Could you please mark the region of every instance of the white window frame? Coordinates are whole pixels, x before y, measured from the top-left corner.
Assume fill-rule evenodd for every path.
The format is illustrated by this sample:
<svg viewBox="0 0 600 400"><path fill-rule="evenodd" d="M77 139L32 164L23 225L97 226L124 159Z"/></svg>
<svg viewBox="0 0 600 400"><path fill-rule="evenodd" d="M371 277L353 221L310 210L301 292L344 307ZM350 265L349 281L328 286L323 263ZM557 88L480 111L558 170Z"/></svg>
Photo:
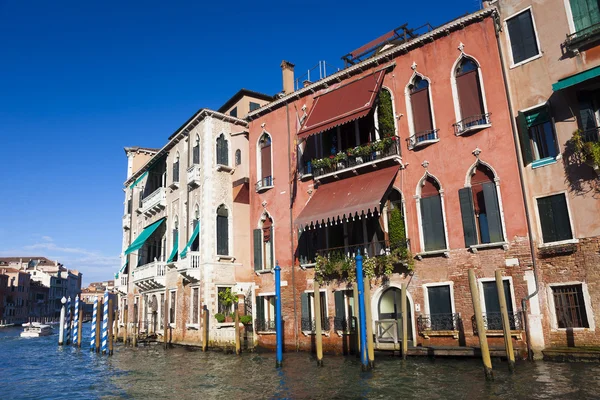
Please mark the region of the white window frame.
<svg viewBox="0 0 600 400"><path fill-rule="evenodd" d="M256 142L256 160L257 182L262 181L262 155L260 143L261 138L265 135L268 135L271 141L271 147L270 151L271 155L271 175L272 185L263 187L259 192L270 188L274 187L274 179L273 174L274 176L273 161L273 135L264 129L259 136Z"/></svg>
<svg viewBox="0 0 600 400"><path fill-rule="evenodd" d="M565 9L565 13L566 15L569 28L569 33L572 34L576 32L576 28L575 28L573 16L571 7L570 2L570 0L563 0Z"/></svg>
<svg viewBox="0 0 600 400"><path fill-rule="evenodd" d="M235 286L235 284L219 284L215 286L216 290L216 296L215 309L214 314L220 313L219 312L219 306L220 302L219 295L219 290L221 289L225 289L229 288L232 292ZM235 309L235 303L231 305L231 309L228 313L233 313Z"/></svg>
<svg viewBox="0 0 600 400"><path fill-rule="evenodd" d="M269 302L265 299L271 297L275 298L276 294L275 292L266 292L255 295L255 298L259 298L263 303L263 312L266 312L267 308L270 307ZM255 319L262 319L266 321L271 321L266 319L266 315L264 313L261 317L255 313L256 307L256 303L253 306L253 311ZM259 331L255 330L255 332L259 333L262 335L276 334L276 330L270 331ZM274 308L274 315L276 311L276 305Z"/></svg>
<svg viewBox="0 0 600 400"><path fill-rule="evenodd" d="M431 111L432 127L435 132L437 130L435 114L432 93L432 84L431 79L416 71L415 69L408 82L405 88L405 93L406 109L408 121L409 131L409 139L415 135L414 121L413 117L410 87L414 79L418 76L422 79L428 81L428 94L430 107ZM439 135L437 141L435 142L439 141Z"/></svg>
<svg viewBox="0 0 600 400"><path fill-rule="evenodd" d="M428 290L433 287L448 286L450 287L450 298L452 314L456 314L454 295L454 281L446 281L442 282L427 283L422 285L425 314L427 315L431 315L428 294Z"/></svg>
<svg viewBox="0 0 600 400"><path fill-rule="evenodd" d="M201 318L201 307L200 290L200 285L190 286L190 303L189 320L187 324L186 323L187 328L192 328L199 329L200 322ZM194 290L198 290L198 323L193 323L194 311L193 313L194 307Z"/></svg>
<svg viewBox="0 0 600 400"><path fill-rule="evenodd" d="M422 178L418 182L414 198L416 202L416 208L418 224L420 245L420 252L416 255L434 254L443 253L445 254L449 252L450 248L448 237L447 219L446 215L444 190L439 179L435 176L427 171L426 171ZM438 184L440 188L439 190L444 228L446 248L430 251L426 251L425 248L424 237L420 209L421 191L423 184L427 177L433 178Z"/></svg>
<svg viewBox="0 0 600 400"><path fill-rule="evenodd" d="M580 281L568 281L570 282L551 283L547 285L546 290L549 311L551 332L563 332L571 329L575 332L591 331L595 331L595 322L591 299L588 288L587 283ZM571 286L573 285L581 285L587 319L589 328L561 328L558 327L554 298L553 288L564 286Z"/></svg>
<svg viewBox="0 0 600 400"><path fill-rule="evenodd" d="M275 229L275 221L271 214L265 209L262 213L256 228L261 230L261 252L263 251L264 241L264 237L263 226L265 219L271 219L273 231L273 234L271 238L271 243L273 255L273 259L272 262L273 264L271 269L266 269L265 266L266 259L263 253L262 262L261 268L258 272L270 272L274 271L276 264L276 260L275 233L274 235Z"/></svg>
<svg viewBox="0 0 600 400"><path fill-rule="evenodd" d="M509 53L510 61L510 69L512 69L525 64L542 57L543 53L542 49L540 45L539 38L532 6L529 6L518 11L505 18L503 22L503 29L506 33L507 43L507 52ZM510 36L510 31L509 33L507 22L511 19L521 14L529 10L531 18L534 31L536 38L536 42L538 49L538 54L533 56L529 58L516 63L514 61Z"/></svg>
<svg viewBox="0 0 600 400"><path fill-rule="evenodd" d="M580 243L575 231L569 197L567 189L562 191L552 192L547 194L535 196L533 197L534 201L534 205L537 224L537 228L536 230L539 238L539 242L538 247L540 248L563 245L564 244L573 244ZM543 233L541 225L541 221L539 211L538 203L538 199L552 196L560 194L563 194L565 197L571 230L572 238L565 240L553 242L544 242Z"/></svg>
<svg viewBox="0 0 600 400"><path fill-rule="evenodd" d="M555 124L551 122L553 133L554 143L556 147L557 152L557 156L554 157L555 161L561 160L562 155L559 142L557 136L557 132ZM552 111L548 101L544 101L533 106L518 110L518 113L527 113L534 110L544 107L548 107ZM542 167L542 166L551 165L552 163L539 166L533 167L533 164L537 161L544 160L543 158L539 160L533 160L530 164L525 167L529 169L534 169ZM524 151L522 150L520 141L518 141L518 146L520 151ZM529 138L529 130L527 134Z"/></svg>
<svg viewBox="0 0 600 400"><path fill-rule="evenodd" d="M461 53L454 63L451 70L451 85L454 107L456 122L462 121L466 117L463 117L460 108L460 100L458 94L458 90L456 82L456 69L460 62L465 58L470 59L477 64L477 68L478 80L480 87L480 92L482 99L483 107L483 111L485 115L489 112L487 104L485 91L481 67L481 63L473 56L465 52L461 52Z"/></svg>
<svg viewBox="0 0 600 400"><path fill-rule="evenodd" d="M235 258L233 255L233 224L232 207L231 207L225 203L221 203L216 209L214 215L214 229L215 234L214 247L214 254L216 255L217 261L224 260L234 260ZM217 225L216 221L218 214L218 209L223 205L227 211L228 229L228 255L218 254L218 246Z"/></svg>
<svg viewBox="0 0 600 400"><path fill-rule="evenodd" d="M306 290L303 292L308 294L309 310L311 313L311 321L315 319L315 313L314 294L314 290ZM325 318L328 319L329 317L328 302L329 302L326 288L322 288L324 289L319 289L319 294L324 293L324 304L321 304L322 308L324 308L325 314ZM302 331L306 335L314 334L314 332L310 331ZM329 335L329 331L322 330L322 335Z"/></svg>
<svg viewBox="0 0 600 400"><path fill-rule="evenodd" d="M479 278L477 281L478 287L482 313L486 314L485 295L484 297L483 284L485 282L496 282L495 276L491 278ZM514 291L513 276L503 276L501 281L509 281L509 285L511 296L511 302L513 313L517 313L518 311Z"/></svg>

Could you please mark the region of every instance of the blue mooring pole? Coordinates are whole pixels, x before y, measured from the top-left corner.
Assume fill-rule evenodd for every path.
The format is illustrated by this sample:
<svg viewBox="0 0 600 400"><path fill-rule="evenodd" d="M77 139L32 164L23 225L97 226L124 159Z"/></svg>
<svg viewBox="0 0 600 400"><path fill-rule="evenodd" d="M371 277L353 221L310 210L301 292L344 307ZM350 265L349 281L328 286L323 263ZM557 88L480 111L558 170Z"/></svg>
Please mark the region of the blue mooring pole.
<svg viewBox="0 0 600 400"><path fill-rule="evenodd" d="M366 314L364 294L364 289L363 262L363 258L359 253L356 257L356 276L358 293L359 317L360 346L362 370L368 370L369 366L367 349L366 330Z"/></svg>
<svg viewBox="0 0 600 400"><path fill-rule="evenodd" d="M283 363L283 345L282 318L281 295L281 275L280 277L281 269L277 262L275 269L276 303L275 319L276 325L276 367L282 367Z"/></svg>

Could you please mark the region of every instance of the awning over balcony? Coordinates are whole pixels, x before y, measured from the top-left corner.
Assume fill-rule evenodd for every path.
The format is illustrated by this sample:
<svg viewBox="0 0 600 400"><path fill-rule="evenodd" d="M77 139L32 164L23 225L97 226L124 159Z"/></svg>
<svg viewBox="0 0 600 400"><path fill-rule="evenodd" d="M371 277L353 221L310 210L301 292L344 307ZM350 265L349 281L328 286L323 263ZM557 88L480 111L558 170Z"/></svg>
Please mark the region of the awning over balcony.
<svg viewBox="0 0 600 400"><path fill-rule="evenodd" d="M553 84L552 87L553 91L561 90L600 76L600 66L599 66L562 79Z"/></svg>
<svg viewBox="0 0 600 400"><path fill-rule="evenodd" d="M129 187L131 189L132 189L148 175L148 171L146 171L140 175Z"/></svg>
<svg viewBox="0 0 600 400"><path fill-rule="evenodd" d="M177 233L174 238L173 248L167 260L167 264L168 263L174 262L173 261L177 255L178 251L178 239L179 235Z"/></svg>
<svg viewBox="0 0 600 400"><path fill-rule="evenodd" d="M305 138L311 135L316 134L345 123L365 116L369 113L375 102L375 100L383 82L384 70L366 76L316 97L316 98L305 122L298 133L298 138Z"/></svg>
<svg viewBox="0 0 600 400"><path fill-rule="evenodd" d="M185 258L189 249L193 243L194 241L198 236L199 235L200 223L198 220L195 227L190 239L181 253L181 259Z"/></svg>
<svg viewBox="0 0 600 400"><path fill-rule="evenodd" d="M381 201L392 184L400 166L394 166L379 170L321 185L297 218L295 222L298 229L304 229L312 224L316 225L370 212L380 209Z"/></svg>
<svg viewBox="0 0 600 400"><path fill-rule="evenodd" d="M137 237L129 247L125 250L124 254L127 255L133 252L139 250L143 246L145 242L158 228L165 220L165 218L163 218L145 228Z"/></svg>

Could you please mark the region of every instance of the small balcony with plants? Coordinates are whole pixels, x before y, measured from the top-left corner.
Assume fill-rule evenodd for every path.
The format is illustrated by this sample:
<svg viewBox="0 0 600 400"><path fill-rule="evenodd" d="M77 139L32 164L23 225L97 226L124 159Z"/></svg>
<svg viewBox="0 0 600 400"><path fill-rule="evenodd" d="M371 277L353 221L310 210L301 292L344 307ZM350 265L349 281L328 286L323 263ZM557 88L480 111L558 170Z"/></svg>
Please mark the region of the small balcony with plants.
<svg viewBox="0 0 600 400"><path fill-rule="evenodd" d="M573 149L575 158L580 162L588 165L593 168L596 174L600 175L600 140L599 142L600 134L600 128L592 128L584 131L580 129L576 130L570 140L570 144Z"/></svg>

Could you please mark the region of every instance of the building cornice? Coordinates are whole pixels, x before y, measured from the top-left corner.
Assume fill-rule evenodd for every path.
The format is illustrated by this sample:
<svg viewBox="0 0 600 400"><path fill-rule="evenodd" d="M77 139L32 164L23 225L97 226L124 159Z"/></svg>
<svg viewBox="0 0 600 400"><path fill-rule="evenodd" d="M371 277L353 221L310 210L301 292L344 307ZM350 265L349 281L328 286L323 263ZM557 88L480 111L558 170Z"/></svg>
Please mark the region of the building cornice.
<svg viewBox="0 0 600 400"><path fill-rule="evenodd" d="M249 113L246 118L251 121L289 102L328 87L331 82L339 82L373 67L389 61L399 53L404 54L425 44L432 42L441 37L447 36L450 32L454 31L472 23L497 14L497 9L494 7L490 7L451 21L406 43L395 46L379 54L333 74L296 91L284 96L279 99L267 104L256 110Z"/></svg>

